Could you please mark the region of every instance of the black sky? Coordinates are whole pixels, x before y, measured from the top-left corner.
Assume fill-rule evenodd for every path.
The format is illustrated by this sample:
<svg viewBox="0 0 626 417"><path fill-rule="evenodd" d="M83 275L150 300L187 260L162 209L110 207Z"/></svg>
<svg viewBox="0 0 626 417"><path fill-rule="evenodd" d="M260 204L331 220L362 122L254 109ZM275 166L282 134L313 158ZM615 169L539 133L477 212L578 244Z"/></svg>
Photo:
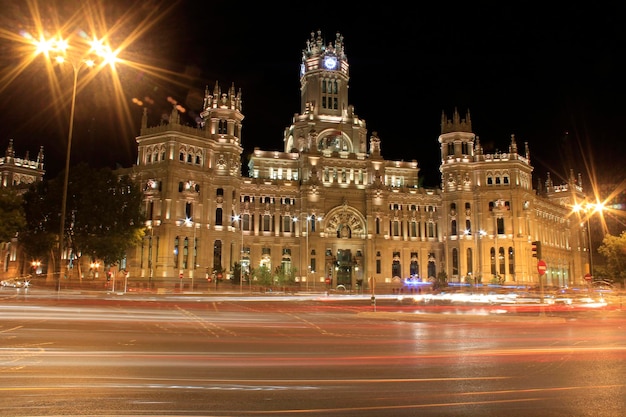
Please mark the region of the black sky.
<svg viewBox="0 0 626 417"><path fill-rule="evenodd" d="M301 54L312 31L321 30L327 42L334 40L336 31L343 35L350 69L350 101L359 117L365 119L369 133L376 130L381 139L383 156L388 159L418 160L426 185L438 185L440 155L437 141L442 110L449 116L456 107L463 116L469 108L474 129L486 152L506 151L513 133L519 145L528 142L536 177L544 178L548 170L557 184L572 169L583 172L586 160L601 171L624 173L621 167L626 149L621 121L626 110L623 54L626 50L623 5L583 5L554 10L521 5L475 6L471 2L436 4L383 2L372 8L359 3L307 3L286 7L260 2L250 7L235 2L159 1L104 1L108 28L115 28L112 45L139 27L143 19L158 22L130 45L122 57L159 68L161 76L126 67L118 67L124 99L131 111L129 120L119 119L108 78L100 75L77 95L76 125L72 150L72 164L84 161L96 166L129 166L135 162L141 107L132 104L132 98L140 98L148 108L152 124L171 111L170 97L187 108L190 124L199 110L206 85L212 90L217 80L224 90L232 84L242 90L244 119L243 141L247 154L257 147L268 150L283 150L282 134L300 108L299 69ZM35 61L15 80L0 79L0 149L3 153L12 137L19 157L29 150L31 157L44 145L48 175L55 176L64 164L68 107L49 108L53 98L42 61ZM32 25L32 15L22 1L0 0L5 12L0 21L8 32ZM85 1L43 1L46 14L57 13L59 23ZM19 62L13 42L0 35L2 74Z"/></svg>

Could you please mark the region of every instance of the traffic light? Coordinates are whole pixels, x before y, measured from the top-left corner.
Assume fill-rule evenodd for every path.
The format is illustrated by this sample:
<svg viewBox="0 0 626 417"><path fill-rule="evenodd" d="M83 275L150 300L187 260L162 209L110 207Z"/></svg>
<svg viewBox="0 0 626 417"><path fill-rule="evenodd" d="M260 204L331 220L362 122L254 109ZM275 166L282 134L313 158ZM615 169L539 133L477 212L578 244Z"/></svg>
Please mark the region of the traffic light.
<svg viewBox="0 0 626 417"><path fill-rule="evenodd" d="M110 271L108 271L106 277L108 282L109 281L110 281L112 276L112 272Z"/></svg>
<svg viewBox="0 0 626 417"><path fill-rule="evenodd" d="M531 243L532 257L536 258L541 259L541 242L539 241L534 241Z"/></svg>

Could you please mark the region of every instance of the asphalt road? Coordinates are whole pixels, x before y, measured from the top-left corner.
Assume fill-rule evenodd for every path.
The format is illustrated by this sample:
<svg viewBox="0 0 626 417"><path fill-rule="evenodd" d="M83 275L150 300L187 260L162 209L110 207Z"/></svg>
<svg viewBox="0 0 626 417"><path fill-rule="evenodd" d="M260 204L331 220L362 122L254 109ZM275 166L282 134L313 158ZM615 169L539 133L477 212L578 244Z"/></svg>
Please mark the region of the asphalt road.
<svg viewBox="0 0 626 417"><path fill-rule="evenodd" d="M191 294L167 297L151 295L103 294L93 295L0 292L0 391L0 415L13 416L166 416L508 416L622 416L626 405L626 314L619 309L586 311L528 311L512 314L490 306L442 309L428 313L420 306L406 305L391 297L381 297L373 307L369 296L248 297L231 294L210 297Z"/></svg>

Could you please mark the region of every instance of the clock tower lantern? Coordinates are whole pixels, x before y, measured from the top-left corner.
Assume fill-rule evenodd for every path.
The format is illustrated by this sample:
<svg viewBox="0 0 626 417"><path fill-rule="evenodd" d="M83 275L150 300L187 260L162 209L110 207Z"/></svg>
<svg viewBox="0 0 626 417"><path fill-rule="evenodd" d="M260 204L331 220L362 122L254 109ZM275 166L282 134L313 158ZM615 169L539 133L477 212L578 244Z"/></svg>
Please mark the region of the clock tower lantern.
<svg viewBox="0 0 626 417"><path fill-rule="evenodd" d="M314 114L341 116L348 106L348 94L349 66L344 51L343 36L337 33L335 41L325 44L321 35L321 30L316 33L312 33L303 52L301 67L301 97L302 113L313 110Z"/></svg>
<svg viewBox="0 0 626 417"><path fill-rule="evenodd" d="M320 31L312 32L303 52L300 73L301 95L301 113L295 115L294 122L285 132L285 152L309 152L314 151L323 152L366 153L366 122L358 118L348 100L349 65L344 48L343 36L337 32L334 42L325 42Z"/></svg>

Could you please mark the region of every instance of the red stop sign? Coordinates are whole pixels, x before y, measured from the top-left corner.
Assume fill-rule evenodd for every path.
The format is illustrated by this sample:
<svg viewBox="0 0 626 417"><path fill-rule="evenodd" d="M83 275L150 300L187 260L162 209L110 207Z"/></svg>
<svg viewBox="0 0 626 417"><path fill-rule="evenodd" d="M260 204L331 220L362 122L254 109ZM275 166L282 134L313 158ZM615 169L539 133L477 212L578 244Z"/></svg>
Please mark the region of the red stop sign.
<svg viewBox="0 0 626 417"><path fill-rule="evenodd" d="M584 279L587 281L591 281L592 279L592 275L590 273L586 273L588 274L585 274Z"/></svg>
<svg viewBox="0 0 626 417"><path fill-rule="evenodd" d="M547 265L545 261L543 260L539 260L537 264L537 269L539 274L541 275L545 274L545 273L547 269Z"/></svg>

